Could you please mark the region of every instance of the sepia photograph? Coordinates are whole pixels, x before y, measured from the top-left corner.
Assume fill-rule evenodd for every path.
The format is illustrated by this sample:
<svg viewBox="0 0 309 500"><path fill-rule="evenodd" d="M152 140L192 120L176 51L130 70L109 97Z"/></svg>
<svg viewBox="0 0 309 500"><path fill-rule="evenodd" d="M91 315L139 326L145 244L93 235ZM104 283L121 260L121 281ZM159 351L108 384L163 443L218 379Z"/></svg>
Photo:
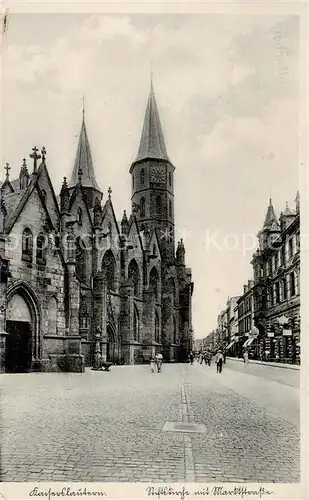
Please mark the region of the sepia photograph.
<svg viewBox="0 0 309 500"><path fill-rule="evenodd" d="M302 172L307 159L300 141L303 102L302 16L287 9L198 11L148 9L99 12L75 8L64 11L3 10L1 24L0 307L0 364L1 390L0 433L0 491L3 498L126 498L126 492L109 494L108 484L142 484L138 498L171 496L183 499L197 496L274 497L276 485L301 485L301 434L305 437L300 408L306 401L301 382L305 353L305 322L300 310L305 291L301 277L301 253L306 188ZM308 488L303 485L294 498L307 498ZM23 483L24 496L8 494Z"/></svg>

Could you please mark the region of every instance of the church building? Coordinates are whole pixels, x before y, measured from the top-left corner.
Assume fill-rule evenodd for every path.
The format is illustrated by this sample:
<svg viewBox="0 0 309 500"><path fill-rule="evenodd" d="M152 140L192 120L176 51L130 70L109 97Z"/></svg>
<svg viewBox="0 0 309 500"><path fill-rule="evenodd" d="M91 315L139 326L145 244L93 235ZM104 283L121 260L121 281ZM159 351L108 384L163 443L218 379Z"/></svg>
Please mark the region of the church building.
<svg viewBox="0 0 309 500"><path fill-rule="evenodd" d="M186 267L184 244L182 240L175 244L174 203L174 184L175 168L168 156L153 88L151 84L138 153L130 169L132 192L131 215L124 212L118 221L113 208L111 187L104 196L97 182L86 127L84 111L75 161L70 180L64 178L60 194L56 196L49 174L45 147L40 152L35 146L30 155L31 167L24 158L17 179L11 179L9 163L5 166L6 177L0 188L0 372L56 371L84 371L85 366L92 366L98 356L103 360L118 364L147 363L156 352L162 352L166 362L185 361L192 342L192 312L191 304L193 289L191 269Z"/></svg>

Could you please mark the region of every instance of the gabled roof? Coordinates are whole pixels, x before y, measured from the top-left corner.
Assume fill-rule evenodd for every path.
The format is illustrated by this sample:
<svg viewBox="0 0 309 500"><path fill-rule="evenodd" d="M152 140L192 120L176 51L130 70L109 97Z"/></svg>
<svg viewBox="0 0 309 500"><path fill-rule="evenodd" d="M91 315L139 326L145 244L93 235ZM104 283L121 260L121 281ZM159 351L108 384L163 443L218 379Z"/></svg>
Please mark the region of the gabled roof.
<svg viewBox="0 0 309 500"><path fill-rule="evenodd" d="M132 237L132 234L135 229L135 231L136 235L140 245L140 250L145 250L139 229L137 221L136 216L131 214L129 225L129 229L128 236L129 238Z"/></svg>
<svg viewBox="0 0 309 500"><path fill-rule="evenodd" d="M82 184L78 183L74 188L72 192L71 191L71 196L69 202L69 210L71 210L74 202L79 192L81 193L81 197L84 203L86 210L91 226L93 226L93 218L89 209L86 196Z"/></svg>
<svg viewBox="0 0 309 500"><path fill-rule="evenodd" d="M152 81L151 83L150 92L147 105L139 148L138 154L135 162L150 158L151 159L157 159L169 161L162 128L156 101Z"/></svg>
<svg viewBox="0 0 309 500"><path fill-rule="evenodd" d="M8 215L5 224L5 231L10 232L13 226L18 218L34 189L37 189L42 203L50 223L53 227L54 224L49 214L47 207L43 198L39 184L39 180L43 173L47 174L47 178L50 185L51 189L54 199L57 212L59 213L58 207L54 193L46 167L44 162L38 167L37 174L30 177L30 181L27 187L24 189L16 191L14 193L4 196L4 202Z"/></svg>
<svg viewBox="0 0 309 500"><path fill-rule="evenodd" d="M270 197L269 203L263 227L263 229L267 229L274 230L280 229L280 226L277 218L275 214L273 205L272 204L272 200Z"/></svg>
<svg viewBox="0 0 309 500"><path fill-rule="evenodd" d="M81 180L83 187L91 187L99 191L101 191L96 181L92 159L91 152L86 129L84 114L83 111L83 115L81 128L75 161L72 174L71 179L68 185L69 188L72 188L79 183L79 170L82 173Z"/></svg>
<svg viewBox="0 0 309 500"><path fill-rule="evenodd" d="M102 226L104 222L104 220L108 212L111 211L114 221L114 222L118 235L120 234L118 223L117 219L116 218L112 202L110 197L109 196L105 203L102 210Z"/></svg>

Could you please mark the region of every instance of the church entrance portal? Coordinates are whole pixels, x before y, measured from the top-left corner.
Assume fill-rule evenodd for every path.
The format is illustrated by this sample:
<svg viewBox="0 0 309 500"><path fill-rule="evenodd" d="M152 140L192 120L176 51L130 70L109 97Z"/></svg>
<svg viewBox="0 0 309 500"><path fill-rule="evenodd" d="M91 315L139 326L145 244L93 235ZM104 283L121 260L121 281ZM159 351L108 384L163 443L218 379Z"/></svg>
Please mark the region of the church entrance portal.
<svg viewBox="0 0 309 500"><path fill-rule="evenodd" d="M112 328L108 325L107 328L107 337L106 356L106 361L114 363L115 361L115 338L114 333Z"/></svg>
<svg viewBox="0 0 309 500"><path fill-rule="evenodd" d="M22 373L29 372L32 368L32 364L33 358L38 359L39 350L38 335L38 313L34 297L31 290L24 284L16 286L9 294L6 312L6 324L5 329L8 334L6 337L5 368L6 372L15 373Z"/></svg>
<svg viewBox="0 0 309 500"><path fill-rule="evenodd" d="M32 337L31 332L31 327L29 322L17 321L7 321L6 326L7 331L9 334L6 340L6 371L12 373L29 372L31 367L32 353L32 348L31 341Z"/></svg>

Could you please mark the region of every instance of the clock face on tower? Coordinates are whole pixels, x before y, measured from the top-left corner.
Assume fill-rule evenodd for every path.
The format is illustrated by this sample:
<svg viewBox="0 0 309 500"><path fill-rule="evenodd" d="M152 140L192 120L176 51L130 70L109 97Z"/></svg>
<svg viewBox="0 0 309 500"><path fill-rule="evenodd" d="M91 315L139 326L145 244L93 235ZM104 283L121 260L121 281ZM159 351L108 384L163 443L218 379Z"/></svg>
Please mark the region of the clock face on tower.
<svg viewBox="0 0 309 500"><path fill-rule="evenodd" d="M166 176L165 167L157 166L151 166L150 173L150 182L159 183L165 183L166 179Z"/></svg>

